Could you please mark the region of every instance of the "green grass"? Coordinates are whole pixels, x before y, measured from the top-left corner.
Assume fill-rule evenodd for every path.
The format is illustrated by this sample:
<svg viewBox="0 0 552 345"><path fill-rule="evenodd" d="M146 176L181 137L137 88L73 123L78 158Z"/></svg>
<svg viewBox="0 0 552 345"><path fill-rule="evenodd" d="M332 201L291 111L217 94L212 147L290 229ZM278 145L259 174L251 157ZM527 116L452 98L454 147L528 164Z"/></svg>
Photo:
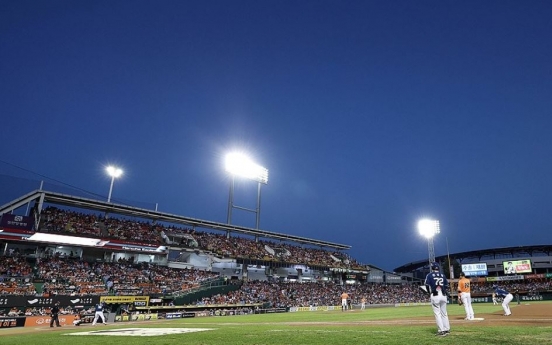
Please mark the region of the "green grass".
<svg viewBox="0 0 552 345"><path fill-rule="evenodd" d="M446 338L435 337L436 328L430 306L387 308L377 308L351 312L331 311L304 312L261 315L215 317L152 321L139 324L133 323L121 323L105 326L68 327L50 330L45 326L43 332L8 335L0 329L0 344L5 345L44 344L69 345L103 345L108 344L121 345L204 344L218 344L222 345L243 344L383 344L516 344L552 344L552 324L539 323L533 326L499 325L491 320L480 322L466 322L461 320L464 314L463 308L454 305L448 307L452 326L452 334ZM74 332L115 329L121 328L210 328L214 330L204 332L148 337L72 336L66 334ZM485 314L500 314L501 307L488 304L474 304L476 316L485 317ZM406 320L411 321L395 325L380 324L379 321ZM514 316L516 306L512 305Z"/></svg>

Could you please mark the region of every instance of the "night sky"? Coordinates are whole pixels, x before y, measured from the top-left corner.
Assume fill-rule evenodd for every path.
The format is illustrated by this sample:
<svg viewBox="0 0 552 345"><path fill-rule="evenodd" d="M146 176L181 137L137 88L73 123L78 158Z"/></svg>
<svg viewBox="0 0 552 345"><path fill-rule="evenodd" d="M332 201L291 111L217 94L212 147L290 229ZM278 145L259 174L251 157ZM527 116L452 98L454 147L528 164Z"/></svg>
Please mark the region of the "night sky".
<svg viewBox="0 0 552 345"><path fill-rule="evenodd" d="M226 223L230 179L223 167L224 155L239 148L269 170L269 183L262 186L260 229L353 245L350 254L361 262L388 269L427 258L427 241L417 233L416 224L421 217L431 217L441 222L441 233L435 239L436 255L456 252L521 245L552 244L552 1L230 1L35 1L5 0L0 2L0 103L2 143L0 158L0 195L3 202L38 187L37 181L45 179L52 190L107 198L110 180L104 168L111 163L123 168L125 174L115 181L111 200L191 217ZM255 208L257 183L237 180L235 204L248 208ZM255 227L255 214L234 209L232 224Z"/></svg>

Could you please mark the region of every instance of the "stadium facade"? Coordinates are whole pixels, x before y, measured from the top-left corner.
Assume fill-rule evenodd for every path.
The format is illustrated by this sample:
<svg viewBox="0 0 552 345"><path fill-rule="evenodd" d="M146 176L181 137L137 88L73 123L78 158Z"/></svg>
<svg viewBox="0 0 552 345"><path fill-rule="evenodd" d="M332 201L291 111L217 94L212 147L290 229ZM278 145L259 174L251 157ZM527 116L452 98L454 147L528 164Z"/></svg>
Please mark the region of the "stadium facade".
<svg viewBox="0 0 552 345"><path fill-rule="evenodd" d="M475 270L473 276L496 278L500 277L512 279L535 278L550 278L552 275L552 245L533 245L531 246L522 246L486 249L454 253L447 255L437 256L436 259L448 273L447 267L453 266L453 276L458 277L459 273L464 270L473 267L478 267L482 269ZM421 278L429 271L427 259L408 263L394 269L398 274ZM508 267L515 264L519 265L518 270L509 270Z"/></svg>

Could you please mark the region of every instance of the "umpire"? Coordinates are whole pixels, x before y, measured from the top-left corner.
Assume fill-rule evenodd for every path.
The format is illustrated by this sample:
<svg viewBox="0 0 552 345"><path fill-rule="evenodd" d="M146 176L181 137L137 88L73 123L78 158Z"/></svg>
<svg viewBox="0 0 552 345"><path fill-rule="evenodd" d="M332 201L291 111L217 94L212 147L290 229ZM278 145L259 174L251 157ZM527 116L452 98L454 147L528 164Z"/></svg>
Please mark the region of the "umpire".
<svg viewBox="0 0 552 345"><path fill-rule="evenodd" d="M61 327L59 320L59 314L60 310L59 306L60 302L58 300L51 309L51 316L50 327L53 327L55 321L57 327Z"/></svg>

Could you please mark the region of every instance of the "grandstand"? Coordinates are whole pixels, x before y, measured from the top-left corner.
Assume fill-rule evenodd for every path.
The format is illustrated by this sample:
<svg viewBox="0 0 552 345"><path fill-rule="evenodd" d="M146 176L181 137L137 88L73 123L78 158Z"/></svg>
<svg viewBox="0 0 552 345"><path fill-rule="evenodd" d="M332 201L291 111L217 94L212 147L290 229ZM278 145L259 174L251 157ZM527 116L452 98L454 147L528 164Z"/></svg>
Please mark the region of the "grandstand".
<svg viewBox="0 0 552 345"><path fill-rule="evenodd" d="M309 271L316 271L319 276L325 275L337 277L338 273L368 273L368 269L343 253L350 246L326 241L197 219L145 209L46 191L38 190L20 197L0 208L5 220L27 209L29 214L20 215L27 225L21 226L5 225L1 238L14 247L26 246L25 250L32 250L31 242L39 244L50 243L65 247L63 253L73 251L88 259L103 260L112 256L128 258L136 255L136 260L183 267L213 270L231 268L245 273L248 266L267 268L266 272L282 273L287 269L293 269L293 274L309 280Z"/></svg>
<svg viewBox="0 0 552 345"><path fill-rule="evenodd" d="M137 263L144 262L172 268L185 268L215 272L229 279L261 279L276 278L282 280L304 281L319 280L343 282L367 281L371 268L357 262L342 251L351 248L348 245L197 219L119 204L41 190L37 190L26 194L0 207L2 218L0 237L2 255L21 253L34 258L47 258L53 256L83 259L90 262L117 262L121 260ZM380 280L384 277L377 269L373 279Z"/></svg>
<svg viewBox="0 0 552 345"><path fill-rule="evenodd" d="M363 297L371 304L424 303L427 298L413 282L420 282L427 264L423 261L402 266L392 273L371 265L361 264L347 254L349 245L191 218L142 208L42 190L36 190L19 197L0 207L0 295L8 296L6 307L26 309L34 316L55 299L70 307L86 308L100 301L112 303L120 313L131 309L156 308L169 311L185 304L188 310L220 309L221 305L234 307L236 312L248 313L259 308L289 308L332 305L343 290L347 290L356 304ZM521 253L530 254L536 271L520 278L546 278L550 267L550 248L545 246L520 249L494 250L450 255L456 265L480 261L494 255L488 262L489 273L499 275L501 259L523 257ZM522 285L528 281L513 282L520 291L532 294L550 290L550 279L538 282L532 279L530 285ZM490 294L484 280L473 286L482 297ZM445 257L437 257L443 263Z"/></svg>

